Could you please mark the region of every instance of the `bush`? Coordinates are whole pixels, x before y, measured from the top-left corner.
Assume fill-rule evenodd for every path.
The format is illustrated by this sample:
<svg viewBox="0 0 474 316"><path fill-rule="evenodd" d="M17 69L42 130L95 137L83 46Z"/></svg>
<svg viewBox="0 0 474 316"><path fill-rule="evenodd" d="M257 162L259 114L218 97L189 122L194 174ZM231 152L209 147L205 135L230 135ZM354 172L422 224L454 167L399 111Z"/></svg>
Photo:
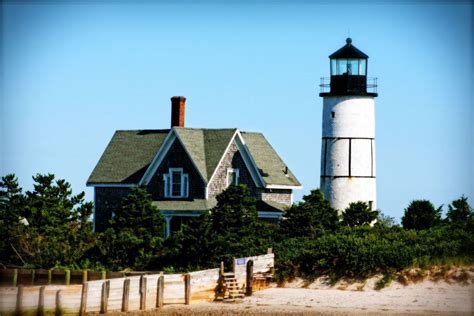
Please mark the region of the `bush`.
<svg viewBox="0 0 474 316"><path fill-rule="evenodd" d="M328 275L336 279L343 277L360 278L365 278L377 273L393 273L414 266L434 264L447 261L451 258L462 257L465 262L472 262L474 258L474 236L460 230L453 230L448 227L441 227L423 231L405 230L397 227L376 229L367 227L349 228L342 229L336 233L325 235L313 240L305 238L290 239L282 242L276 247L278 280L299 276L310 280L323 275Z"/></svg>

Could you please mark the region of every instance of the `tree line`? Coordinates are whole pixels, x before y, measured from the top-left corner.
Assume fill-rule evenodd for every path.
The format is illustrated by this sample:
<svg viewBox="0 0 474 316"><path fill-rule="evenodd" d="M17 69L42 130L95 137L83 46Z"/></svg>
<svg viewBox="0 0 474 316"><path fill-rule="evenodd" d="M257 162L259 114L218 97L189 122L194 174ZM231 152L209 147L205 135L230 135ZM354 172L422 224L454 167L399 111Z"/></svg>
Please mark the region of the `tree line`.
<svg viewBox="0 0 474 316"><path fill-rule="evenodd" d="M55 267L100 270L146 270L185 271L215 267L221 260L229 264L234 257L250 256L265 253L268 247L275 249L277 279L282 280L298 276L310 279L323 275L334 277L367 277L375 273L391 273L415 266L424 267L436 264L451 263L471 264L474 260L474 212L465 196L449 203L446 217L442 217L442 207L435 208L429 200L414 200L407 206L400 226L390 217L373 210L364 202L351 203L341 216L331 207L320 190L313 190L300 201L288 208L279 222L266 222L259 220L255 200L246 186L231 186L217 197L217 204L214 208L191 220L167 239L163 238L164 220L145 188L133 188L116 211L105 232L94 233L91 219L93 204L84 200L84 192L74 195L69 183L50 174L34 176L33 190L24 192L14 174L0 178L0 264L11 267L48 268Z"/></svg>

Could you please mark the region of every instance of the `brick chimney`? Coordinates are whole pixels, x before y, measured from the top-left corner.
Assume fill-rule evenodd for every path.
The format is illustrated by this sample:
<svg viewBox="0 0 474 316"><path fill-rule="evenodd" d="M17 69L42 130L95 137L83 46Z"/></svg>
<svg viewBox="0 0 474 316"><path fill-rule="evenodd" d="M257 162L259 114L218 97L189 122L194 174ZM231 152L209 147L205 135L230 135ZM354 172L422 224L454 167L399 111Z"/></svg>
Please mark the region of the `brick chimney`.
<svg viewBox="0 0 474 316"><path fill-rule="evenodd" d="M184 127L185 115L185 104L186 98L183 96L173 96L171 99L172 110L171 111L171 127Z"/></svg>

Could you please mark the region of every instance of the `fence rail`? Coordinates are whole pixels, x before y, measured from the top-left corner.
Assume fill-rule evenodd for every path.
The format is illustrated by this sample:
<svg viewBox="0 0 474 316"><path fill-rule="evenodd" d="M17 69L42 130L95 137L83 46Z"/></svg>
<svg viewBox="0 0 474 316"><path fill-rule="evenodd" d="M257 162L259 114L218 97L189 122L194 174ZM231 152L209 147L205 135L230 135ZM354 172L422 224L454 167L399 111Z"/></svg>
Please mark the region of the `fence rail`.
<svg viewBox="0 0 474 316"><path fill-rule="evenodd" d="M89 281L108 279L121 278L132 275L143 275L151 273L149 272L133 272L127 273L121 272L99 271L89 271L85 270L81 271L54 269L47 270L45 269L0 269L0 286L17 286L21 285L25 286L38 285L65 285L82 284Z"/></svg>
<svg viewBox="0 0 474 316"><path fill-rule="evenodd" d="M55 279L51 277L49 285L31 285L25 286L20 283L16 286L0 287L0 315L4 316L15 315L84 315L88 313L106 313L110 311L119 312L152 310L161 308L164 304L190 304L197 301L212 301L215 296L215 290L220 274L220 269L211 269L182 274L152 274L86 281L81 284L72 284L72 276L68 285L56 285L51 282ZM246 280L246 270L237 265L237 261L241 262L255 261L255 271L264 271L273 268L274 254L268 254L263 256L235 259L233 268L239 280ZM112 273L105 273L104 277L117 275ZM18 273L17 282L21 279ZM66 271L62 276L66 279ZM70 276L74 275L71 271ZM101 272L100 277L104 276Z"/></svg>

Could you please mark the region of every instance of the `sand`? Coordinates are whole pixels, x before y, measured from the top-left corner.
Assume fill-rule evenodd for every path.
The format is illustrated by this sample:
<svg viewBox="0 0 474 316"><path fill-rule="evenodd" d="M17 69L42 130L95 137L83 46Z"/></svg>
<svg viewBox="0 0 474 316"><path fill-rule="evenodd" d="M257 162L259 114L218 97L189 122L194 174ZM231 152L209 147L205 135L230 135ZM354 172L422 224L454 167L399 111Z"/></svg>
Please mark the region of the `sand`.
<svg viewBox="0 0 474 316"><path fill-rule="evenodd" d="M373 289L374 280L369 280L363 284L352 283L351 285L340 283L332 287L318 281L303 288L304 284L300 279L289 284L284 288L272 287L256 292L253 296L236 303L195 303L189 306L177 305L165 306L163 311L167 314L220 315L233 314L304 314L327 315L377 315L381 314L402 315L474 315L474 286L473 282L463 283L454 283L425 281L405 286L397 282L393 282L390 286L379 291Z"/></svg>

